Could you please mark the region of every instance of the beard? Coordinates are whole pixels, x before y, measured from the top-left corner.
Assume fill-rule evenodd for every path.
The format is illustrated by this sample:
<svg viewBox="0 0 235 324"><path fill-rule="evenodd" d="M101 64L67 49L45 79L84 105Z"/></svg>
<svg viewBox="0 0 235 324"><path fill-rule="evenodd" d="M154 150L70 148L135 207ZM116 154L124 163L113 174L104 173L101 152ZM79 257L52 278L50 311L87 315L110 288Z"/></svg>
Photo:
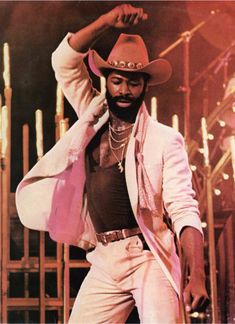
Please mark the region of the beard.
<svg viewBox="0 0 235 324"><path fill-rule="evenodd" d="M123 121L130 123L134 123L139 110L143 102L145 94L145 87L143 90L141 94L138 98L133 98L128 95L126 96L117 96L113 97L110 93L106 87L106 96L107 102L109 109L113 114L116 117ZM117 101L121 99L125 99L130 101L131 103L132 104L128 107L124 108L117 105Z"/></svg>

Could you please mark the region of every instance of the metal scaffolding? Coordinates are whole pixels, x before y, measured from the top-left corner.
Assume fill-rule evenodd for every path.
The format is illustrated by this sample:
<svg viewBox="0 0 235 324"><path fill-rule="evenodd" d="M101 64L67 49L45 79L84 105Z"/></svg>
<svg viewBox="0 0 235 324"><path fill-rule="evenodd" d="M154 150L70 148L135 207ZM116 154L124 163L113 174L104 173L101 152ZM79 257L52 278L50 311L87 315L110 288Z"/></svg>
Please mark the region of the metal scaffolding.
<svg viewBox="0 0 235 324"><path fill-rule="evenodd" d="M2 130L1 143L0 194L1 199L0 220L0 240L1 246L0 255L1 269L0 296L1 310L0 319L2 323L12 322L16 318L25 323L31 321L43 323L52 321L59 323L67 323L71 307L74 301L79 285L89 268L89 264L85 259L85 254L77 249L75 253L73 248L65 244L56 243L51 241L47 233L28 230L20 224L16 210L14 193L10 193L11 157L11 101L12 91L9 80L5 80L4 98L5 104L1 109L1 118ZM234 191L234 180L231 180L234 175L234 158L233 154L234 136L229 135L231 146L225 145L221 151L221 144L226 138L226 133L222 121L229 110L234 112L235 102L235 94L232 93L216 107L204 121L203 127L193 139L188 137L187 142L188 154L193 173L193 185L196 192L203 221L207 226L205 230L206 243L205 247L207 259L208 274L212 299L211 313L210 318L215 322L231 315L234 310L234 267L231 267L231 259L234 264L234 229L234 221L232 217L234 210L225 204L223 199L215 197L217 187L221 185L221 177L229 174L231 187ZM63 103L63 94L58 87L57 92L57 103L55 119L55 139L58 140L68 128L68 119L64 118ZM39 160L43 155L43 136L42 111L37 109L35 113L37 157ZM29 128L26 123L22 128L23 148L23 175L29 171ZM227 307L227 316L218 304L217 291L218 278L220 291L229 285L226 291L231 302ZM215 133L218 139L211 144L207 142L210 133ZM221 217L215 217L214 205L217 204L216 213L224 216L224 220L221 224ZM20 242L21 249L17 250L14 244L15 239ZM74 288L71 277L76 277L77 284ZM219 240L215 238L215 231L220 230ZM225 246L227 252L223 253ZM200 148L203 143L203 150ZM225 264L229 264L228 269Z"/></svg>

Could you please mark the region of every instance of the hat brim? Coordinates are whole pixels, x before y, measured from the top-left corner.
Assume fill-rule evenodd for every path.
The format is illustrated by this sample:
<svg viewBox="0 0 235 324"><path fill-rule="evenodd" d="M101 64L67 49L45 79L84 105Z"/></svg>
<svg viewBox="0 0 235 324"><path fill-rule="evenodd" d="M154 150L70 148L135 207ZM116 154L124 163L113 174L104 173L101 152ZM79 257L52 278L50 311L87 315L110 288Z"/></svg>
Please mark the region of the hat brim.
<svg viewBox="0 0 235 324"><path fill-rule="evenodd" d="M104 75L103 71L107 69L118 70L130 72L139 72L149 74L150 78L148 82L149 85L154 85L161 84L167 81L168 81L171 76L172 72L172 68L170 64L167 60L163 59L157 59L150 62L150 63L139 69L121 68L116 67L110 64L101 58L99 54L94 50L90 50L89 53L88 59L89 65L93 73L99 77Z"/></svg>

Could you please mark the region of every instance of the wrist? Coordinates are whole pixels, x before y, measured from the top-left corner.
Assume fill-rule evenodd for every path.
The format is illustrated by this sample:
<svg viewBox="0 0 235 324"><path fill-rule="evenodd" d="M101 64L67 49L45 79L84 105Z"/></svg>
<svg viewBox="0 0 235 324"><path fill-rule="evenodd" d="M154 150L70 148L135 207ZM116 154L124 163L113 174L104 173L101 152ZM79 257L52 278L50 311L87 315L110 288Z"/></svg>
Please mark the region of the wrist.
<svg viewBox="0 0 235 324"><path fill-rule="evenodd" d="M112 27L112 22L108 15L106 14L104 14L100 16L97 21L100 25L101 28L105 30L111 27Z"/></svg>
<svg viewBox="0 0 235 324"><path fill-rule="evenodd" d="M191 271L190 274L190 281L196 281L200 280L201 281L205 281L206 277L205 273L202 269L201 271L195 270L196 271Z"/></svg>

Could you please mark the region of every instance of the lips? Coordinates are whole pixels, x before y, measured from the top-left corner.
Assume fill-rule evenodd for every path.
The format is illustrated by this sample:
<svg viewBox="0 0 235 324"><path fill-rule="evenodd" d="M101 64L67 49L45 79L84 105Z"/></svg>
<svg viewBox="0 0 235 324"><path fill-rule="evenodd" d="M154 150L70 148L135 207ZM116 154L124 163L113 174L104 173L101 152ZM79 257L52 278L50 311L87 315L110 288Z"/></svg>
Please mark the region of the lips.
<svg viewBox="0 0 235 324"><path fill-rule="evenodd" d="M132 100L124 99L120 99L116 101L116 104L120 107L129 107L132 103L133 101Z"/></svg>

